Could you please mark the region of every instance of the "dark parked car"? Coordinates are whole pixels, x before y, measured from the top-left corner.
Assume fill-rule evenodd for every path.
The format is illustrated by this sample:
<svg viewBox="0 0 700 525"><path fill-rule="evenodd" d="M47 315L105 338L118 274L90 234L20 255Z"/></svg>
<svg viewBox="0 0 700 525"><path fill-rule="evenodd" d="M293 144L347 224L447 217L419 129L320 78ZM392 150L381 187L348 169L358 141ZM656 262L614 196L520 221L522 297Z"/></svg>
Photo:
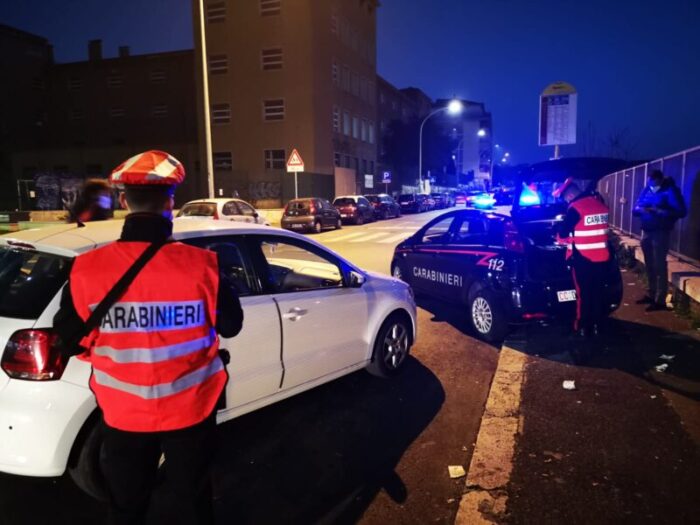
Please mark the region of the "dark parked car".
<svg viewBox="0 0 700 525"><path fill-rule="evenodd" d="M541 214L534 221L527 217L510 217L485 211L468 209L447 212L431 221L414 235L397 246L391 265L392 275L410 284L416 292L455 304L458 309L465 310L477 335L488 341L500 341L506 336L510 324L557 319L571 321L575 315L577 290L565 258L566 248L556 241L555 234L558 216L549 214ZM606 312L611 313L619 307L622 296L622 278L614 255L608 264L604 280Z"/></svg>
<svg viewBox="0 0 700 525"><path fill-rule="evenodd" d="M399 205L389 194L374 194L365 196L372 206L373 206L375 219L387 219L401 216L401 210Z"/></svg>
<svg viewBox="0 0 700 525"><path fill-rule="evenodd" d="M437 193L431 193L431 197L435 202L434 209L443 209L447 208L447 202L446 195L443 193L435 192Z"/></svg>
<svg viewBox="0 0 700 525"><path fill-rule="evenodd" d="M358 225L374 220L374 209L368 200L363 196L352 195L336 197L332 205L339 211L342 222L351 222Z"/></svg>
<svg viewBox="0 0 700 525"><path fill-rule="evenodd" d="M403 194L399 196L398 201L402 213L420 213L428 210L428 204L424 194L414 194Z"/></svg>
<svg viewBox="0 0 700 525"><path fill-rule="evenodd" d="M319 233L324 229L338 229L342 227L342 223L340 214L326 199L318 198L302 198L289 201L284 210L280 225L284 229L296 231L311 231Z"/></svg>

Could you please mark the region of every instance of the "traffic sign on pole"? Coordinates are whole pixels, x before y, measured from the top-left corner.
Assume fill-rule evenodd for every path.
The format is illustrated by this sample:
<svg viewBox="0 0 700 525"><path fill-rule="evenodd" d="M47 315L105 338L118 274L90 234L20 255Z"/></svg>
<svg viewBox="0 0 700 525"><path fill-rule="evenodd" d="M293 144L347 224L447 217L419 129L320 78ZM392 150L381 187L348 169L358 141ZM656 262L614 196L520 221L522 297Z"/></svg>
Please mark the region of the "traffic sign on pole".
<svg viewBox="0 0 700 525"><path fill-rule="evenodd" d="M294 148L288 160L286 165L288 173L294 173L295 179L295 199L298 198L298 179L297 174L304 171L304 162L301 156L296 148Z"/></svg>

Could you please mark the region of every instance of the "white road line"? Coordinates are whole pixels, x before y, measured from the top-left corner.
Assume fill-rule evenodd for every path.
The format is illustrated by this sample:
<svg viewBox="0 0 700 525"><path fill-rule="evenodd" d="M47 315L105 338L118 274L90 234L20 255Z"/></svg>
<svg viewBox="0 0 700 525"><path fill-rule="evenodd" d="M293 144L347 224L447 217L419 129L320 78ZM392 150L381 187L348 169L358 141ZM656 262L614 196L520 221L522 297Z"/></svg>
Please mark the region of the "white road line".
<svg viewBox="0 0 700 525"><path fill-rule="evenodd" d="M370 227L369 230L392 230L390 231L399 230L409 230L413 229L417 230L424 225L422 224L411 224L403 226L388 226Z"/></svg>
<svg viewBox="0 0 700 525"><path fill-rule="evenodd" d="M337 237L332 238L324 239L325 242L336 242L345 240L357 237L362 235L366 235L366 232L356 232L358 233L354 233L343 235L341 235Z"/></svg>
<svg viewBox="0 0 700 525"><path fill-rule="evenodd" d="M394 235L389 237L385 239L380 240L379 243L392 243L401 241L407 238L412 234L408 233L402 233L400 234Z"/></svg>
<svg viewBox="0 0 700 525"><path fill-rule="evenodd" d="M383 237L387 235L386 231L381 233L378 233L366 235L366 236L351 240L351 241L348 242L355 243L366 242L375 239Z"/></svg>

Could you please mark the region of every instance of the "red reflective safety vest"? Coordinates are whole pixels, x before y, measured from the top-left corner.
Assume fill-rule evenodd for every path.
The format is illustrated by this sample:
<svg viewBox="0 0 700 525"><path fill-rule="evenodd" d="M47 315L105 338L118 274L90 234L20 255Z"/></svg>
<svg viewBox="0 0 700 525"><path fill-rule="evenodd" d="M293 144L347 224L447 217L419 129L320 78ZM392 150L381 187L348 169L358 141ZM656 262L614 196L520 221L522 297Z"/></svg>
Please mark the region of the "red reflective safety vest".
<svg viewBox="0 0 700 525"><path fill-rule="evenodd" d="M218 354L218 337L216 333L216 302L219 282L218 263L215 253L178 243L170 243L162 247L137 276L127 291L102 319L100 326L88 336L89 352L87 357L93 365L90 386L109 426L126 431L145 432L168 431L187 427L201 422L213 411L227 380L223 364ZM144 242L124 242L120 241L81 255L75 259L70 276L70 289L77 313L84 321L149 244Z"/></svg>
<svg viewBox="0 0 700 525"><path fill-rule="evenodd" d="M573 254L573 246L584 257L593 262L604 262L610 260L610 253L608 247L609 210L607 206L594 196L588 196L570 203L570 207L576 210L580 217L569 238L566 259L570 258Z"/></svg>

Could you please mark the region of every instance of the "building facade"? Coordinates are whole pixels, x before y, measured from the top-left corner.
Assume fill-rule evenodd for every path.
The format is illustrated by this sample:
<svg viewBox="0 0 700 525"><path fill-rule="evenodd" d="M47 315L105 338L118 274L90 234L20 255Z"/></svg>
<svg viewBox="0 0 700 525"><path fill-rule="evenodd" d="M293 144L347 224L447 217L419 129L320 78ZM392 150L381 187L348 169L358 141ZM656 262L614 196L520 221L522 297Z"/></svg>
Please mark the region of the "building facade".
<svg viewBox="0 0 700 525"><path fill-rule="evenodd" d="M294 195L294 177L285 172L286 160L293 149L297 148L305 163L305 172L299 175L299 194L332 197L336 193L364 191L365 175L377 172L376 59L376 0L324 0L208 0L204 5L207 63L215 188L217 195L239 194L263 205L277 206ZM201 56L197 1L193 2L197 56ZM204 128L204 108L200 108L200 134Z"/></svg>

